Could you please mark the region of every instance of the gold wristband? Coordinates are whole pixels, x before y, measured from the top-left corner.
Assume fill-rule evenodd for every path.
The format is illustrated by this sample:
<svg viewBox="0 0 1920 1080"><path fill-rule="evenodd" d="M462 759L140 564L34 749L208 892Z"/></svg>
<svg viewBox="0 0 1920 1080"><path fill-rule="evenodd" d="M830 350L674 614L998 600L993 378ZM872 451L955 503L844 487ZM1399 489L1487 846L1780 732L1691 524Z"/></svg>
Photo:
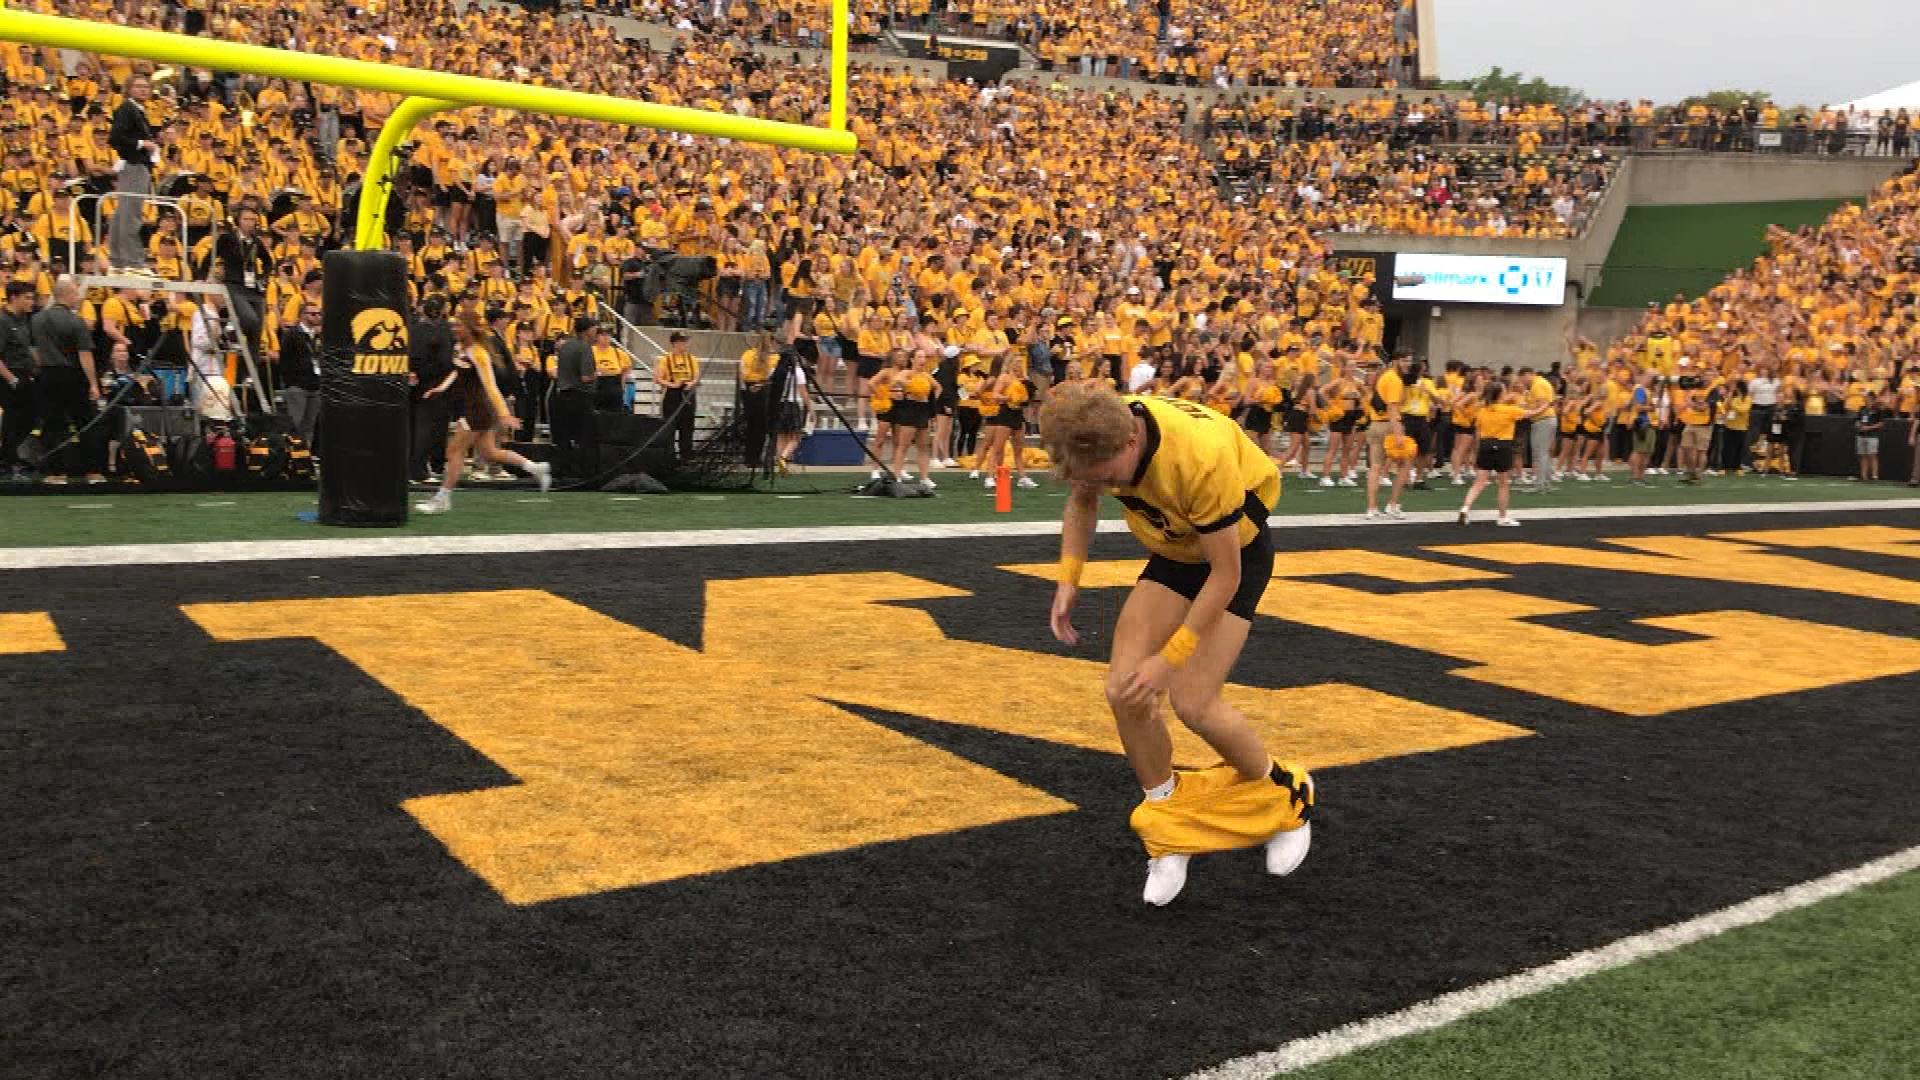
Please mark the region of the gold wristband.
<svg viewBox="0 0 1920 1080"><path fill-rule="evenodd" d="M1160 655L1173 667L1178 668L1184 665L1197 649L1199 638L1187 625L1181 625L1171 636L1160 651Z"/></svg>
<svg viewBox="0 0 1920 1080"><path fill-rule="evenodd" d="M1058 571L1058 582L1078 586L1081 580L1085 565L1085 559L1068 556L1062 556Z"/></svg>

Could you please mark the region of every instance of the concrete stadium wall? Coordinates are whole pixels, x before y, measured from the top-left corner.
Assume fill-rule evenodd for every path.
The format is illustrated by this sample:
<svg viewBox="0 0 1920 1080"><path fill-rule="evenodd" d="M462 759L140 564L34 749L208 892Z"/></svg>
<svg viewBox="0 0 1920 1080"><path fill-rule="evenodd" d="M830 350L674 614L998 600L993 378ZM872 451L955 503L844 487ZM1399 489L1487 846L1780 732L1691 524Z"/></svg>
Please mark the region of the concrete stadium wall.
<svg viewBox="0 0 1920 1080"><path fill-rule="evenodd" d="M1578 331L1580 335L1604 346L1624 337L1635 329L1644 313L1644 308L1587 307L1580 310L1578 318Z"/></svg>
<svg viewBox="0 0 1920 1080"><path fill-rule="evenodd" d="M1631 205L1693 205L1741 202L1769 202L1862 197L1886 179L1902 171L1909 162L1896 158L1823 158L1759 155L1654 154L1635 155L1630 197Z"/></svg>
<svg viewBox="0 0 1920 1080"><path fill-rule="evenodd" d="M1439 308L1440 316L1425 319L1425 353L1434 370L1453 360L1499 368L1504 365L1531 366L1541 370L1566 356L1565 339L1576 318L1574 305L1541 309L1452 305Z"/></svg>

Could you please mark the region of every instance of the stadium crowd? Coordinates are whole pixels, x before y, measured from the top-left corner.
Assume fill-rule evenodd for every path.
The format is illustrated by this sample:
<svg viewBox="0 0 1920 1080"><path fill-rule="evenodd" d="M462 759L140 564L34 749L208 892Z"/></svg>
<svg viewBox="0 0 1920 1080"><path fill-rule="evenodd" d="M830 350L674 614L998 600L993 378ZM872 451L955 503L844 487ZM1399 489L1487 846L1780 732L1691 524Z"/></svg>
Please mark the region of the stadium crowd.
<svg viewBox="0 0 1920 1080"><path fill-rule="evenodd" d="M1205 143L1189 137L1190 106L1170 99L928 81L886 69L856 75L851 110L862 153L842 159L477 108L422 126L390 223L419 301L439 296L449 319L490 328L508 395L533 427L563 338L612 306L641 321L693 300L727 329L780 325L861 429L885 418L872 397L883 371L926 369L940 386L938 437L922 461L959 460L1010 395L1042 394L1051 380L1103 377L1136 384L1140 373L1286 432L1290 408L1316 430L1355 389L1383 339L1371 281L1341 276L1313 229L1548 236L1572 233L1610 173L1608 159L1542 152L1540 134L1515 121L1511 149L1443 153L1430 145L1441 133L1418 106L1373 103L1279 114L1259 103L1210 117L1227 174L1261 182L1253 198L1223 194ZM341 242L368 144L394 103L386 95L185 72L86 56L68 73L53 54L5 44L0 119L6 146L0 253L42 303L69 254L89 270L144 264L165 277L213 277L234 289L233 324L258 350L271 389L306 390L311 373L286 364L286 343L320 303L319 254ZM437 68L815 123L827 98L822 71L761 59L737 41L702 36L667 54L616 37L603 26L508 8L458 10L419 0L350 15L318 0L199 7L93 0L76 14ZM92 329L103 365L126 374L130 359L170 343L213 375L224 352L203 310L126 291L85 297L75 311ZM129 109L151 129L155 189L179 195L186 218L114 207L118 129ZM632 363L603 336L593 340L598 405L619 408ZM103 194L99 230L84 212L69 226L70 200Z"/></svg>

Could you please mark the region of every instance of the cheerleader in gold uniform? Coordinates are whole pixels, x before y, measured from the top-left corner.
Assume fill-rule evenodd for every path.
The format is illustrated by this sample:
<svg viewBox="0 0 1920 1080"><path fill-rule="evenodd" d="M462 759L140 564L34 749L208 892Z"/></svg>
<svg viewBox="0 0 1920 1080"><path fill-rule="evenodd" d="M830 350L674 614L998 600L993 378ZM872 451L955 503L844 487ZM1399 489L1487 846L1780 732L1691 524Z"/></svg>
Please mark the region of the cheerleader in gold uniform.
<svg viewBox="0 0 1920 1080"><path fill-rule="evenodd" d="M449 437L444 474L439 491L415 507L419 513L431 515L449 512L461 465L470 448L480 468L495 464L520 468L535 478L543 494L551 487L551 464L533 462L515 452L501 449L497 444L498 432L518 430L521 421L510 412L494 377L491 353L481 342L483 330L464 318L451 324L454 347L452 372L433 391L457 403L461 414Z"/></svg>
<svg viewBox="0 0 1920 1080"><path fill-rule="evenodd" d="M1060 574L1050 618L1053 634L1070 647L1080 640L1071 620L1103 493L1120 500L1130 529L1152 554L1120 612L1105 689L1128 760L1145 795L1130 820L1150 856L1144 900L1165 905L1181 892L1193 854L1264 845L1267 869L1278 876L1292 872L1307 855L1315 787L1303 768L1275 762L1246 718L1223 699L1222 688L1241 652L1273 568L1274 551L1266 520L1280 493L1278 466L1231 420L1192 402L1140 396L1122 397L1105 388L1077 385L1056 389L1041 412L1042 440L1062 476L1074 485L1063 523ZM1224 763L1207 770L1174 771L1172 742L1159 707L1163 696L1177 718L1219 753Z"/></svg>

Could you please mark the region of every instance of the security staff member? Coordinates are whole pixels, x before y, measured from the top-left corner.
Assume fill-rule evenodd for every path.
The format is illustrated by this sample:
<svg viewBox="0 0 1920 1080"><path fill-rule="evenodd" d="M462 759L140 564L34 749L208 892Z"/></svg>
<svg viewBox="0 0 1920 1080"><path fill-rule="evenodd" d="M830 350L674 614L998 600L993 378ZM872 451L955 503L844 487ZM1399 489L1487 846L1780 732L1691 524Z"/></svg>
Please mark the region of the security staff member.
<svg viewBox="0 0 1920 1080"><path fill-rule="evenodd" d="M54 284L52 304L33 316L30 325L31 346L36 358L35 396L43 443L49 450L61 446L43 462L44 483L65 484L68 465L80 451L76 446L61 447L75 430L90 419L100 398L92 331L76 312L82 297L81 287L70 278L63 277Z"/></svg>
<svg viewBox="0 0 1920 1080"><path fill-rule="evenodd" d="M556 352L551 423L557 468L565 475L575 477L591 476L597 469L594 406L596 380L595 347L606 345L607 331L589 316L577 316L573 322L571 335L561 341Z"/></svg>
<svg viewBox="0 0 1920 1080"><path fill-rule="evenodd" d="M675 426L678 454L683 458L691 457L695 418L697 406L696 397L700 373L699 361L689 352L686 335L676 331L670 338L670 352L659 360L655 373L656 386L663 391L661 415Z"/></svg>
<svg viewBox="0 0 1920 1080"><path fill-rule="evenodd" d="M31 429L35 415L32 374L35 366L30 334L30 320L36 301L35 287L31 282L15 281L6 284L4 308L0 308L0 467L19 469L23 464L18 457L18 447Z"/></svg>

